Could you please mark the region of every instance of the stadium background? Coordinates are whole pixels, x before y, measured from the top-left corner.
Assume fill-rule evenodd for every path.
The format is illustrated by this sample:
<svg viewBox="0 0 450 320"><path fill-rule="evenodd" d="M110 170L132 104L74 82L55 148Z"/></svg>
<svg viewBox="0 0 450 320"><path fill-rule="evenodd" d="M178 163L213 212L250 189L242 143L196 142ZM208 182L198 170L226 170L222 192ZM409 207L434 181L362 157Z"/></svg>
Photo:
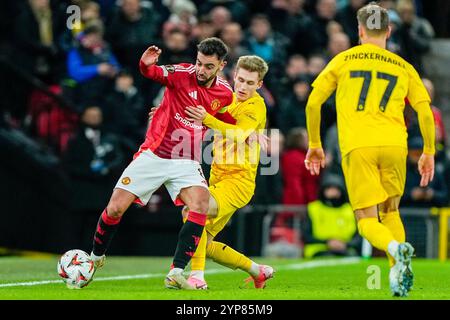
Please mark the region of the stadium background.
<svg viewBox="0 0 450 320"><path fill-rule="evenodd" d="M294 246L301 249L303 237L292 230L305 219L304 205L317 198L319 181L303 176L295 182L313 187L287 193L283 186L298 164L283 159L299 159L287 153L294 149L304 155L301 143L292 145L292 129L306 126L304 109L311 83L330 58L357 42L355 11L367 1L324 0L200 1L133 0L63 1L32 0L3 2L0 6L0 68L1 72L0 147L1 207L0 214L0 246L2 255L21 254L25 251L60 253L72 248L89 250L95 224L109 197L118 175L131 159L144 135L149 107L159 103L161 88L138 74L138 58L149 44L158 44L163 50L159 64L195 61L195 44L205 37L216 35L222 38L232 49L224 76L232 83L233 64L238 56L250 53L259 55L269 61L270 71L260 92L268 107L268 128L280 130L278 147L270 152L282 158L279 174L258 177L255 196L249 206L238 212L219 238L249 255L262 255L269 242L284 239L278 252L288 253ZM431 79L435 87L434 111L437 121L438 162L436 175L441 182L429 200L403 203L407 233L421 257L437 257L437 217L430 214L430 208L448 206L449 169L447 137L450 129L450 40L450 5L448 1L413 1L417 16L411 28L403 22L408 13L407 1L380 1L389 8L395 30L388 46L415 66L423 76ZM130 208L109 251L113 255L146 255L169 256L173 254L181 222L179 210L172 205L165 190L161 189L152 198L148 206ZM331 97L324 107L322 133L325 147L331 161L322 179L329 174L341 175L337 161L334 101ZM74 3L81 8L82 23L71 30L65 25L70 16L65 9ZM87 121L92 129L101 129L102 135L96 149L83 138ZM87 50L79 48L85 34L95 34L105 39L106 46L96 43ZM82 73L75 67L79 56L93 64L110 63L92 71ZM418 136L417 120L408 108L405 114L411 138ZM103 116L102 126L97 122L100 111ZM298 219L293 219L294 210L299 211ZM297 206L293 211L282 204ZM411 139L411 143L420 144L417 140Z"/></svg>

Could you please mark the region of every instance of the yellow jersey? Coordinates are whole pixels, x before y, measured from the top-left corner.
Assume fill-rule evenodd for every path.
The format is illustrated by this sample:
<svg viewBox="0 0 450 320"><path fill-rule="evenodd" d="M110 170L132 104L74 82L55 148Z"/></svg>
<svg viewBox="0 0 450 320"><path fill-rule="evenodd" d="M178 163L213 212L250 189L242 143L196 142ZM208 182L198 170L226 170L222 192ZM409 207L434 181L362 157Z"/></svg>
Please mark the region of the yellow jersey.
<svg viewBox="0 0 450 320"><path fill-rule="evenodd" d="M418 104L424 102L430 103L430 98L416 70L407 62L399 56L380 47L370 44L363 44L342 52L333 58L312 84L314 89L318 89L328 96L336 90L336 103L339 143L343 157L354 149L361 147L382 146L399 146L407 148L407 132L404 120L405 97L407 98L413 107Z"/></svg>
<svg viewBox="0 0 450 320"><path fill-rule="evenodd" d="M227 110L236 121L235 125L225 123L208 114L206 116L203 122L205 125L215 130L213 148L213 152L214 158L211 166L210 181L219 181L225 178L237 178L245 180L254 184L256 176L259 161L260 147L256 141L248 143L247 139L251 133L255 131L259 132L265 128L266 122L266 107L263 99L256 91L253 96L242 102L237 101L234 94L232 104L227 107Z"/></svg>

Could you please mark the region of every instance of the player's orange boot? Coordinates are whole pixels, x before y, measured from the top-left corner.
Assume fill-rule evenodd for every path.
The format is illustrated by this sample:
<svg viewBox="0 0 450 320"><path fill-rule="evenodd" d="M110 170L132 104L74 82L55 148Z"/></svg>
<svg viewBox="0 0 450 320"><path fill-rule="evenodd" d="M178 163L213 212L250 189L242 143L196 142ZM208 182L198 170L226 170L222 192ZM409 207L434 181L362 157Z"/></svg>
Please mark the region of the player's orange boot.
<svg viewBox="0 0 450 320"><path fill-rule="evenodd" d="M190 276L187 281L190 285L191 285L197 290L204 290L208 289L208 287L206 281L196 278L197 277Z"/></svg>
<svg viewBox="0 0 450 320"><path fill-rule="evenodd" d="M260 265L259 268L259 272L258 276L250 276L249 278L245 279L245 283L248 284L248 283L253 281L254 283L255 288L260 289L262 289L266 287L266 281L272 278L273 278L274 271L275 272L273 268L267 265Z"/></svg>

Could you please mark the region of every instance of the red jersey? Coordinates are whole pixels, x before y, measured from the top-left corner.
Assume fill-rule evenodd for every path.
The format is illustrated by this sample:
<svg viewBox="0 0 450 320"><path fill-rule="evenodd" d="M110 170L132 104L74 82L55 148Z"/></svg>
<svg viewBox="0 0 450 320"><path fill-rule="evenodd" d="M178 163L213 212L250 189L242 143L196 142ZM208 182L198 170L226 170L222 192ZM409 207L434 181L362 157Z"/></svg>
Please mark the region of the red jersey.
<svg viewBox="0 0 450 320"><path fill-rule="evenodd" d="M207 129L201 122L192 122L186 119L185 108L191 106L202 105L210 115L215 115L218 111L232 103L233 97L232 87L223 79L217 76L210 88L200 86L197 82L194 65L190 64L167 65L163 66L152 65L148 67L140 61L140 70L143 75L166 86L163 99L159 107L155 113L147 131L145 140L139 150L150 149L153 153L162 158L171 159L192 159L200 161L201 157L201 148L203 136Z"/></svg>

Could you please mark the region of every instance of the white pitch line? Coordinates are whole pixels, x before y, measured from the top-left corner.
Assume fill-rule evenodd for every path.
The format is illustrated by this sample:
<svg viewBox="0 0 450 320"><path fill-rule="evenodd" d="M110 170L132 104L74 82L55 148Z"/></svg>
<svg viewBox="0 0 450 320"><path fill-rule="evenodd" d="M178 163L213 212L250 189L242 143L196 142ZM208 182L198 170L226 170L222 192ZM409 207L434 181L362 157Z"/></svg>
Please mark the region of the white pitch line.
<svg viewBox="0 0 450 320"><path fill-rule="evenodd" d="M320 260L314 261L310 261L302 263L284 265L276 267L276 271L283 270L296 270L309 269L321 267L328 267L333 266L353 264L357 263L361 261L361 259L357 257L348 257L350 258L332 259ZM120 276L100 277L96 277L94 281L114 281L138 279L154 278L159 277L163 277L167 274L159 273L155 273L151 274L147 274L127 275ZM42 281L37 281L23 282L0 284L0 288L10 287L25 286L31 286L51 284L58 283L62 283L62 280L46 280ZM235 270L225 269L210 269L205 271L206 274L215 274L232 272Z"/></svg>

